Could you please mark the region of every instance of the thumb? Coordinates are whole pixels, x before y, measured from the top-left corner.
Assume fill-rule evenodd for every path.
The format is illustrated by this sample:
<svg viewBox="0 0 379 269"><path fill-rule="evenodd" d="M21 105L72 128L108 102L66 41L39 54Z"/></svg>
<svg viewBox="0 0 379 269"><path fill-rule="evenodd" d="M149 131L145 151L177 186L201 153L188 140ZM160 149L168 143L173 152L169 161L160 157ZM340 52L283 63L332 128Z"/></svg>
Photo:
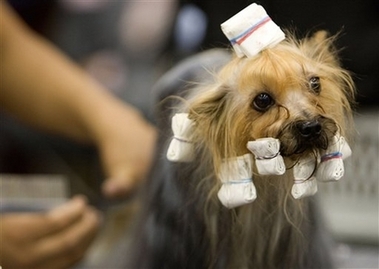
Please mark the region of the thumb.
<svg viewBox="0 0 379 269"><path fill-rule="evenodd" d="M117 174L119 175L112 176L105 180L105 181L102 186L102 191L105 196L109 198L118 198L123 197L133 192L140 181L141 181L140 178L130 171L125 171L122 173Z"/></svg>

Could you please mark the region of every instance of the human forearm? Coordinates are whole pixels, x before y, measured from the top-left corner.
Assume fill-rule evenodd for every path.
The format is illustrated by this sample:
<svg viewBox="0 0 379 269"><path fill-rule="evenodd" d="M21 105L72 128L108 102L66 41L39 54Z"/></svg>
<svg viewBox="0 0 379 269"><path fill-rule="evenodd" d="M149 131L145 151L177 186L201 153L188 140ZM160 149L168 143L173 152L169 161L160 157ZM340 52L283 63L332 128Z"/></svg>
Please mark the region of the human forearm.
<svg viewBox="0 0 379 269"><path fill-rule="evenodd" d="M142 120L134 109L130 107L122 107L119 101L111 96L82 70L47 41L36 35L18 20L6 4L2 3L1 11L2 19L1 47L2 51L1 58L1 67L2 79L0 93L1 106L24 121L42 129L61 134L77 139L86 141L94 139L93 135L98 135L97 127L100 119L106 117L111 118L115 116L110 113L115 113L117 108L124 111L125 115L130 112L130 118Z"/></svg>

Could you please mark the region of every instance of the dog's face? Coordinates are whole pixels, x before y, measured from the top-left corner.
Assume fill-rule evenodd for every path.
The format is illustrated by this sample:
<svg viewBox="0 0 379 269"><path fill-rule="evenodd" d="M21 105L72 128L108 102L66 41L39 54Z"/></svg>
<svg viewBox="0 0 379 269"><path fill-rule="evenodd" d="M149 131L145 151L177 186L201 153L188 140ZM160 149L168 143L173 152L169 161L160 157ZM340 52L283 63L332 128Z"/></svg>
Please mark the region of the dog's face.
<svg viewBox="0 0 379 269"><path fill-rule="evenodd" d="M348 118L351 112L349 104L354 94L353 83L349 74L340 67L333 48L331 39L326 38L325 32L318 32L313 37L300 41L289 38L275 47L263 51L254 58L235 58L220 71L216 84L198 94L190 101L189 112L190 118L194 120L198 128L196 136L198 141L207 145L217 162L226 157L238 156L247 152L246 145L247 141L265 137L271 137L278 138L281 143L281 154L288 158L293 158L322 149L326 149L330 140L338 132L344 136Z"/></svg>

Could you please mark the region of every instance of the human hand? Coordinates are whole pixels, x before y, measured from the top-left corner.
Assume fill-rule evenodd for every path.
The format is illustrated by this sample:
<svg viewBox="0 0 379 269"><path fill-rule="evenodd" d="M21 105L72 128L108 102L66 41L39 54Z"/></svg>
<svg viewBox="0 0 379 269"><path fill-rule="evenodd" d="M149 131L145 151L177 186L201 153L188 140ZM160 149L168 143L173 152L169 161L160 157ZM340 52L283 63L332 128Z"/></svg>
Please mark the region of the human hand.
<svg viewBox="0 0 379 269"><path fill-rule="evenodd" d="M131 117L131 115L123 115L119 113L112 126L110 125L104 130L105 135L99 144L100 154L107 178L102 187L103 193L108 197L114 198L124 196L134 190L146 176L150 168L154 150L157 133L155 128L146 122L142 118L136 117Z"/></svg>
<svg viewBox="0 0 379 269"><path fill-rule="evenodd" d="M0 254L0 264L5 268L52 268L56 269L69 267L82 258L95 236L100 224L98 213L92 208L87 205L83 197L78 196L66 203L46 213L8 213L0 216L1 233Z"/></svg>

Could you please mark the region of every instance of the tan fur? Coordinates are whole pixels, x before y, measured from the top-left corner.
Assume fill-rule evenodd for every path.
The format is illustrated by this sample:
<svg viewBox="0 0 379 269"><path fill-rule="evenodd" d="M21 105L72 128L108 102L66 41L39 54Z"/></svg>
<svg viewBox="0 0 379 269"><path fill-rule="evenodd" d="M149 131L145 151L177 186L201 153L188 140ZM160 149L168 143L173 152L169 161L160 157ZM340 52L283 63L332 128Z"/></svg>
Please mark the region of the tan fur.
<svg viewBox="0 0 379 269"><path fill-rule="evenodd" d="M254 183L257 189L258 199L251 204L236 209L233 228L234 248L235 252L227 268L248 268L252 259L263 268L275 268L281 261L264 257L281 257L276 251L283 248L277 246L286 234L288 242L286 256L289 266L296 263L301 257L295 256L291 257L291 253L299 253L306 241L303 224L307 221L308 204L301 200L294 200L289 193L293 182L291 167L302 155L315 153L318 149L313 148L298 154L292 151L298 146L296 140L290 130L291 123L301 120L310 120L322 116L329 120L322 122L328 141L337 131L346 136L351 124L351 111L350 104L354 96L354 87L350 75L339 66L335 49L332 45L334 38L328 38L325 32L318 32L312 37L299 41L290 35L287 39L274 47L263 51L253 58L235 58L223 68L215 78L214 83L194 90L184 109L196 125L193 141L198 151L202 153L202 162L204 166L198 169L209 171L209 176L205 176L199 183L199 189L211 189L209 196L209 205L206 209L208 232L216 245L219 238L213 238L217 233L217 213L222 205L217 200L216 193L220 186L218 181L213 181L223 159L242 155L248 152L246 145L248 141L266 137L279 138L290 154L285 159L288 170L284 176L259 176L254 166ZM257 94L265 92L274 98L274 105L264 112L255 110L251 105ZM308 79L313 76L319 76L321 84L321 93L315 94L310 88Z"/></svg>

